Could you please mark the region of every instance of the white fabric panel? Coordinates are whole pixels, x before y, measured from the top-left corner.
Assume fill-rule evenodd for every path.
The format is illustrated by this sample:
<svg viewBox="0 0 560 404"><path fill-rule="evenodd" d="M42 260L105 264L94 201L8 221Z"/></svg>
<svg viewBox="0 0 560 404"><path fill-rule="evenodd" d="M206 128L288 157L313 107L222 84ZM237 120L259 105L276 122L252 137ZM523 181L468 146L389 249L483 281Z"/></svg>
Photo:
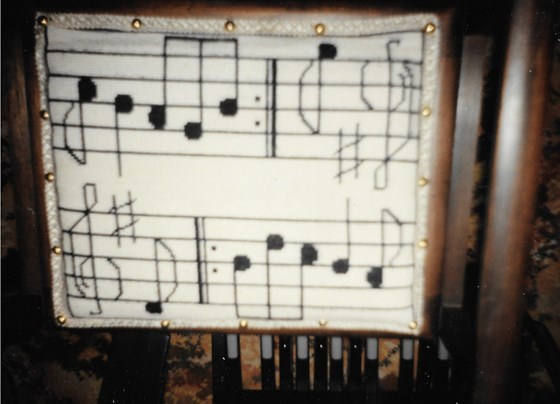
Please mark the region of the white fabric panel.
<svg viewBox="0 0 560 404"><path fill-rule="evenodd" d="M329 327L408 332L411 320L421 325L424 254L415 244L425 233L427 193L417 187L417 178L429 172L432 126L420 117L421 107L434 104L439 33L427 34L422 30L427 22L437 23L436 16L419 14L401 17L330 21L327 37L303 33L310 19L289 20L263 35L258 28L263 20L240 20L235 34L226 33L213 21L145 19L145 29L128 33L128 17L89 16L50 14L48 28L37 28L37 53L42 105L51 115L43 127L44 171L56 171L56 184L46 186L51 244L62 246L63 256L52 260L55 310L66 315L71 326L158 326L161 320L170 320L171 327L232 328L243 318L264 329L319 327L319 318L328 320Z"/></svg>

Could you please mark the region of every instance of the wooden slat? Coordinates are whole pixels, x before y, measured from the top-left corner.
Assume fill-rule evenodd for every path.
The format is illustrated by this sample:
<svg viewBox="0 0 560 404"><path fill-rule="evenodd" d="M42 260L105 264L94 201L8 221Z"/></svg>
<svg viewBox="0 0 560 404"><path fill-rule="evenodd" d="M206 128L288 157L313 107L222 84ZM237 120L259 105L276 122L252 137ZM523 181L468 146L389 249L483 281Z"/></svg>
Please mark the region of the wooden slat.
<svg viewBox="0 0 560 404"><path fill-rule="evenodd" d="M314 346L314 391L326 391L328 384L328 341L327 337L316 336Z"/></svg>
<svg viewBox="0 0 560 404"><path fill-rule="evenodd" d="M448 212L446 249L444 255L444 267L441 304L445 308L462 308L464 299L465 275L471 206L478 135L482 111L485 57L489 38L484 36L466 36L463 41L462 59L460 69L459 90L456 111L450 191L448 203Z"/></svg>
<svg viewBox="0 0 560 404"><path fill-rule="evenodd" d="M293 390L294 386L293 373L293 340L292 336L281 335L279 339L280 380L280 390L286 390L288 391Z"/></svg>
<svg viewBox="0 0 560 404"><path fill-rule="evenodd" d="M225 334L219 333L212 333L212 387L215 394L227 390L226 375L226 362L227 358L226 339Z"/></svg>
<svg viewBox="0 0 560 404"><path fill-rule="evenodd" d="M531 239L540 152L544 102L546 98L546 81L548 77L549 47L549 14L537 9L536 1L518 0L514 4L506 55L493 165L484 246L477 329L477 347L474 403L514 403L520 396L517 391L519 370L521 326L523 311L523 285Z"/></svg>
<svg viewBox="0 0 560 404"><path fill-rule="evenodd" d="M361 390L363 386L362 381L362 338L350 338L349 344L348 363L348 390L352 391L356 391Z"/></svg>
<svg viewBox="0 0 560 404"><path fill-rule="evenodd" d="M7 7L4 22L2 41L2 51L4 59L2 64L3 72L3 86L2 97L3 113L7 118L7 129L10 136L10 146L11 172L14 185L14 202L16 217L19 256L20 264L18 268L21 274L22 292L29 294L41 294L44 286L41 271L43 262L41 258L40 227L39 209L37 203L37 189L35 185L36 177L34 162L32 131L30 131L29 112L39 113L28 109L28 100L26 92L25 62L29 61L23 55L27 38L22 38L23 28L28 26L24 23L23 12L18 13L17 7ZM28 90L33 93L33 88Z"/></svg>

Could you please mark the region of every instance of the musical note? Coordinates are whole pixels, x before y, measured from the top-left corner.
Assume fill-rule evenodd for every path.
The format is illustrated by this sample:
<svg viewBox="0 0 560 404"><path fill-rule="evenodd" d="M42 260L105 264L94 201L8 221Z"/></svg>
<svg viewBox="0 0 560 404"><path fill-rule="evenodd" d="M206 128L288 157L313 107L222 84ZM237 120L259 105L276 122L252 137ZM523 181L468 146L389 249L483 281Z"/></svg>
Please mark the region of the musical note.
<svg viewBox="0 0 560 404"><path fill-rule="evenodd" d="M115 97L114 101L114 105L115 113L114 111L115 123L116 153L117 159L118 175L122 177L122 159L120 141L120 133L119 114L127 113L127 114L132 112L134 106L132 96L125 94L120 94Z"/></svg>
<svg viewBox="0 0 560 404"><path fill-rule="evenodd" d="M87 149L84 130L84 123L83 104L87 102L92 102L97 95L97 87L90 77L81 77L78 82L78 116L80 137L73 136L72 141L77 141L80 143L75 147L70 145L71 141L68 134L69 129L67 124L71 113L75 110L75 102L71 102L70 106L64 115L62 123L63 128L64 146L65 149L78 164L82 165L86 164Z"/></svg>
<svg viewBox="0 0 560 404"><path fill-rule="evenodd" d="M300 319L303 319L304 309L304 278L303 274L304 270L304 266L312 266L318 259L318 252L314 245L309 243L305 243L301 249L301 255L300 276L299 280L300 292Z"/></svg>
<svg viewBox="0 0 560 404"><path fill-rule="evenodd" d="M241 317L239 309L238 288L237 272L241 271L245 271L251 267L251 260L247 256L239 255L234 257L233 263L234 277L234 298L236 315L239 319Z"/></svg>
<svg viewBox="0 0 560 404"><path fill-rule="evenodd" d="M149 121L153 126L154 129L160 130L164 129L166 121L166 114L165 105L152 105L150 111L148 115Z"/></svg>
<svg viewBox="0 0 560 404"><path fill-rule="evenodd" d="M382 279L383 267L372 267L370 271L367 274L367 279L368 283L370 283L373 288L378 288L380 287L382 283Z"/></svg>
<svg viewBox="0 0 560 404"><path fill-rule="evenodd" d="M271 319L272 318L271 311L271 294L270 271L270 251L281 251L284 247L284 240L282 236L277 234L273 234L268 236L266 242L267 246L266 253L266 276L267 298L267 302L268 318Z"/></svg>
<svg viewBox="0 0 560 404"><path fill-rule="evenodd" d="M207 90L208 82L213 80L212 75L215 69L208 69L206 65L220 60L222 64L222 71L231 72L231 82L234 90L232 96L227 96L219 100L217 107L223 117L232 117L238 114L239 68L237 39L229 39L189 38L172 36L166 36L164 40L163 55L163 91L164 107L170 104L169 80L175 80L182 75L177 70L173 57L180 56L197 62L196 64L190 63L188 67L195 72L187 71L182 74L193 78L189 84L189 88L197 92L198 98L197 104L189 109L196 109L198 115L196 120L187 122L184 126L185 137L190 140L198 140L203 136L205 121L204 113L209 106L213 106L214 100L214 95L207 96ZM223 61L225 56L233 59L233 66L228 69L227 62ZM225 92L225 87L220 83L220 90ZM165 116L164 111L157 114Z"/></svg>
<svg viewBox="0 0 560 404"><path fill-rule="evenodd" d="M346 240L347 258L339 259L333 262L332 267L333 271L337 274L343 274L347 273L350 267L351 245L351 241L350 228L351 224L350 215L350 201L347 197L346 202L346 217L345 221L346 229Z"/></svg>
<svg viewBox="0 0 560 404"><path fill-rule="evenodd" d="M158 314L163 312L162 303L165 302L169 302L171 297L174 295L179 285L177 273L177 261L173 251L162 239L156 238L154 241L154 256L156 280L157 294L158 299L154 302L147 302L145 307L147 312L154 314ZM163 274L165 263L171 263L171 270L172 280L171 289L163 299L163 292L162 288L170 285L162 284ZM170 257L167 259L162 259L161 257L162 253Z"/></svg>

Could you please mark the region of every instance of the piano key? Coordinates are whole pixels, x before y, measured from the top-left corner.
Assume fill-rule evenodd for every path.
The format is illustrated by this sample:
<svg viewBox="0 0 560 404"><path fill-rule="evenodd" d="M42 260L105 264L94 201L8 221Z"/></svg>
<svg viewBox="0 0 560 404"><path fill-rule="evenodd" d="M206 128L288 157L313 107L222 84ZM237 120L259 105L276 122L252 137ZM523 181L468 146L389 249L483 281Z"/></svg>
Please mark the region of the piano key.
<svg viewBox="0 0 560 404"><path fill-rule="evenodd" d="M273 339L271 335L261 335L261 372L262 390L267 391L274 391L276 387L275 378L274 351L274 346Z"/></svg>
<svg viewBox="0 0 560 404"><path fill-rule="evenodd" d="M433 387L435 391L447 391L449 386L449 353L445 346L441 340L438 340L438 346L437 359L435 363L433 377Z"/></svg>
<svg viewBox="0 0 560 404"><path fill-rule="evenodd" d="M366 344L365 363L364 367L365 379L365 383L366 393L369 395L373 394L377 391L378 381L378 373L379 369L378 360L378 338L366 338Z"/></svg>
<svg viewBox="0 0 560 404"><path fill-rule="evenodd" d="M404 392L412 392L413 382L413 360L414 344L412 339L401 339L401 354L399 366L399 380L398 387L399 391Z"/></svg>
<svg viewBox="0 0 560 404"><path fill-rule="evenodd" d="M226 339L226 352L227 356L226 363L226 372L227 382L229 385L229 391L236 392L240 391L242 389L241 366L241 362L239 352L239 336L236 334L227 334Z"/></svg>
<svg viewBox="0 0 560 404"><path fill-rule="evenodd" d="M349 354L348 367L348 387L350 391L356 391L362 388L362 338L350 338Z"/></svg>
<svg viewBox="0 0 560 404"><path fill-rule="evenodd" d="M328 383L328 352L327 337L320 337L315 337L314 350L314 390L319 391L326 391Z"/></svg>
<svg viewBox="0 0 560 404"><path fill-rule="evenodd" d="M279 354L280 364L280 390L293 390L293 358L292 337L283 335L284 336L280 336Z"/></svg>
<svg viewBox="0 0 560 404"><path fill-rule="evenodd" d="M296 389L299 391L305 391L309 390L309 386L310 382L309 377L309 341L307 336L297 336L296 339Z"/></svg>
<svg viewBox="0 0 560 404"><path fill-rule="evenodd" d="M330 391L342 391L343 381L343 356L342 337L331 337L330 373Z"/></svg>

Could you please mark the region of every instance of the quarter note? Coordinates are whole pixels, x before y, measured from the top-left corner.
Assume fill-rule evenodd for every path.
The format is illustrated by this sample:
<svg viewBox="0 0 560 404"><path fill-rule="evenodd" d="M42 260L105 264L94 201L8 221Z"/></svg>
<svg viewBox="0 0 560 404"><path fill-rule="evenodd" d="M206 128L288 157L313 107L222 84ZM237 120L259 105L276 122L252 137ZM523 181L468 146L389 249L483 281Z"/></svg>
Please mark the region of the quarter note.
<svg viewBox="0 0 560 404"><path fill-rule="evenodd" d="M284 240L282 236L277 234L272 234L267 237L266 244L267 244L266 259L266 275L267 297L267 304L268 318L271 319L272 318L271 303L271 295L270 272L270 251L278 251L284 249Z"/></svg>
<svg viewBox="0 0 560 404"><path fill-rule="evenodd" d="M124 113L131 113L133 109L134 105L133 100L131 96L126 94L119 94L114 98L115 120L116 148L118 171L119 176L122 176L122 160L120 142L120 133L119 114Z"/></svg>
<svg viewBox="0 0 560 404"><path fill-rule="evenodd" d="M303 274L304 266L312 266L318 259L318 252L314 245L309 243L305 243L301 248L300 273L299 286L300 284L300 319L303 319L304 311L304 279Z"/></svg>
<svg viewBox="0 0 560 404"><path fill-rule="evenodd" d="M75 102L71 103L70 107L66 112L62 120L64 143L64 148L77 163L81 165L86 164L87 151L85 136L84 114L83 109L83 104L87 102L92 102L97 96L97 86L90 77L80 77L77 85L78 89L78 108L79 130L80 136L73 136L71 140L69 137L68 119L75 108ZM79 143L76 147L70 145L77 140Z"/></svg>
<svg viewBox="0 0 560 404"><path fill-rule="evenodd" d="M157 301L147 302L145 308L147 312L154 314L158 314L163 312L162 303L171 301L170 300L178 288L177 260L173 251L162 239L156 238L154 241L154 255L157 295ZM171 264L171 269L172 281L161 282L166 264ZM171 283L171 289L164 298L164 286L169 283ZM167 256L170 258L162 258L162 256Z"/></svg>

